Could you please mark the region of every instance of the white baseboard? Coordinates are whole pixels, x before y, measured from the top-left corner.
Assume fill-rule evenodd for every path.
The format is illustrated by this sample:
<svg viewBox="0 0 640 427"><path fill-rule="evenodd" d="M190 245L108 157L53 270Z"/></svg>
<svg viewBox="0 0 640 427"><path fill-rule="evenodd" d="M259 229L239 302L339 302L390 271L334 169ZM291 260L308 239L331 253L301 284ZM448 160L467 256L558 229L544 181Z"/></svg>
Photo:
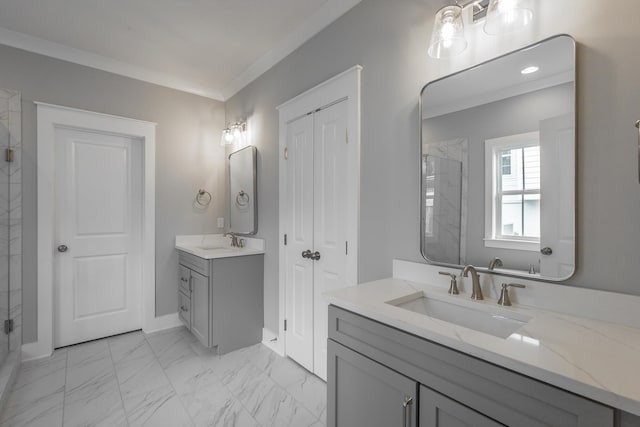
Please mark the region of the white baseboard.
<svg viewBox="0 0 640 427"><path fill-rule="evenodd" d="M278 336L270 330L263 328L263 337L262 344L266 346L273 351L279 355L283 357L285 356L283 347L282 343L278 340Z"/></svg>
<svg viewBox="0 0 640 427"><path fill-rule="evenodd" d="M179 318L178 313L175 313L155 318L143 327L143 332L148 334L181 326L183 325ZM39 359L51 356L52 352L51 346L43 342L38 341L22 345L21 349L23 362Z"/></svg>
<svg viewBox="0 0 640 427"><path fill-rule="evenodd" d="M146 325L142 328L144 333L149 334L160 331L177 327L184 325L179 318L178 312L172 314L156 317Z"/></svg>
<svg viewBox="0 0 640 427"><path fill-rule="evenodd" d="M51 356L53 350L47 345L43 345L44 343L38 341L30 343L21 345L22 357L22 362L39 359Z"/></svg>

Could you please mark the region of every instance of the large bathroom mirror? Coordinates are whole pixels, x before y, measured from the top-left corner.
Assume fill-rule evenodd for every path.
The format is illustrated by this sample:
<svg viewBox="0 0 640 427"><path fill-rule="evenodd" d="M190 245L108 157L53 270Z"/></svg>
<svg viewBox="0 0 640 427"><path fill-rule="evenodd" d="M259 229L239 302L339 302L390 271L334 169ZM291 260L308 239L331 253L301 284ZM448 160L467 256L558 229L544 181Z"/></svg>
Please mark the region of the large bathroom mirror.
<svg viewBox="0 0 640 427"><path fill-rule="evenodd" d="M558 281L569 279L575 269L575 43L571 36L559 35L428 84L421 91L421 251L426 260L434 264L450 266L474 265L480 270L514 276Z"/></svg>
<svg viewBox="0 0 640 427"><path fill-rule="evenodd" d="M257 150L254 146L249 146L229 154L229 186L228 190L229 198L229 231L238 234L251 235L256 234L258 225L257 220Z"/></svg>

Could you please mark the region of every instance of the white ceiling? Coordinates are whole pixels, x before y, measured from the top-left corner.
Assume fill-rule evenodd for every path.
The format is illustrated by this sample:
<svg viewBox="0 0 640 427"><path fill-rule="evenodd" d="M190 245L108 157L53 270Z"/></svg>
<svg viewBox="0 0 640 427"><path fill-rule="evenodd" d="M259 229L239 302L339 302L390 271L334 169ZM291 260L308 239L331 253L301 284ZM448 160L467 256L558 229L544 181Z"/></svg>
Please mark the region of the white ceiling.
<svg viewBox="0 0 640 427"><path fill-rule="evenodd" d="M361 0L72 0L0 0L0 43L173 88L220 100L227 99L351 8Z"/></svg>

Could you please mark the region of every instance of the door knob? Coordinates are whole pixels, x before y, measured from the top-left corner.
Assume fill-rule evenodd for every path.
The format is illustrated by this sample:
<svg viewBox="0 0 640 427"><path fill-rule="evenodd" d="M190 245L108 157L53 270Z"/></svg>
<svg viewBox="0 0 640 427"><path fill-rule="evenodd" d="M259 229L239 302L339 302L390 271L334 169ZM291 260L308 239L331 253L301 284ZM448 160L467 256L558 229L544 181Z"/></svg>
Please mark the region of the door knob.
<svg viewBox="0 0 640 427"><path fill-rule="evenodd" d="M311 254L310 254L309 258L313 260L319 260L321 257L320 253L317 251Z"/></svg>
<svg viewBox="0 0 640 427"><path fill-rule="evenodd" d="M66 252L68 249L69 248L65 245L59 245L57 248L58 251L61 252Z"/></svg>
<svg viewBox="0 0 640 427"><path fill-rule="evenodd" d="M302 252L301 256L304 258L311 258L312 256L312 252L310 250L306 250Z"/></svg>
<svg viewBox="0 0 640 427"><path fill-rule="evenodd" d="M553 251L550 247L545 247L540 250L540 252L544 255L550 255L554 252Z"/></svg>

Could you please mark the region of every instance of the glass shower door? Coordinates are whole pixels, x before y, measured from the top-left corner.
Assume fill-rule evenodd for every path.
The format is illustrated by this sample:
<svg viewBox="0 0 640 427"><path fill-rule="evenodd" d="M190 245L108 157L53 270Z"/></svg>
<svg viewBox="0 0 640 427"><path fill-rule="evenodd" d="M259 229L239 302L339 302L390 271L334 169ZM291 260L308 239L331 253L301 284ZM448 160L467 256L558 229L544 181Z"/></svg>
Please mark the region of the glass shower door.
<svg viewBox="0 0 640 427"><path fill-rule="evenodd" d="M21 312L21 171L20 163L21 159L21 95L17 92L0 89L0 364L3 363L9 351L20 348L21 342L21 331L15 330L14 325L20 325L19 317Z"/></svg>

